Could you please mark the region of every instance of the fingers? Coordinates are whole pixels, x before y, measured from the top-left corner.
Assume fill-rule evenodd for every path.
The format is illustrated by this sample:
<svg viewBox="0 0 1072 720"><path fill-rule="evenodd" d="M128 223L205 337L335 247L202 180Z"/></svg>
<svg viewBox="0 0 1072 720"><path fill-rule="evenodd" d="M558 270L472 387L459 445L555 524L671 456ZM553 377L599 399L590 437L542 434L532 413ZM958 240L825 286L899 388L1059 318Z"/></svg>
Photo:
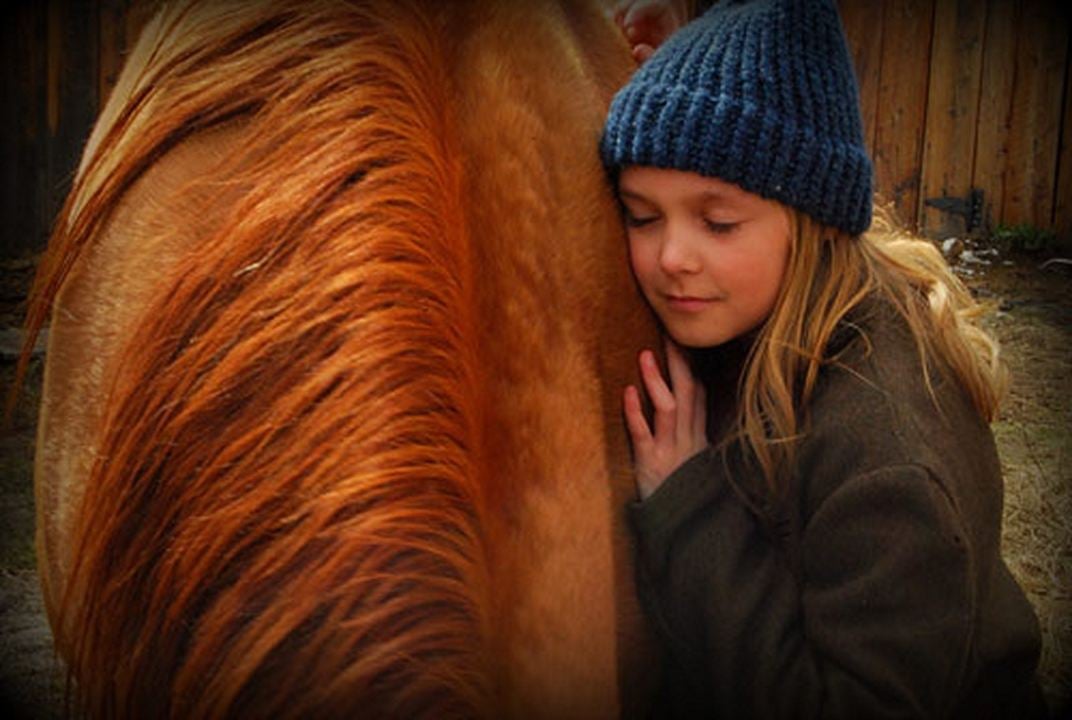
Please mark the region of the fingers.
<svg viewBox="0 0 1072 720"><path fill-rule="evenodd" d="M655 410L654 417L654 434L656 438L665 438L673 441L678 425L676 421L677 411L677 403L674 395L666 383L657 364L654 353L646 350L641 353L640 360L641 375Z"/></svg>
<svg viewBox="0 0 1072 720"><path fill-rule="evenodd" d="M667 336L666 346L667 358L667 368L670 372L670 386L673 390L674 399L678 405L678 430L686 432L693 419L693 413L694 387L697 383L693 378L693 371L689 370L688 364L680 348Z"/></svg>
<svg viewBox="0 0 1072 720"><path fill-rule="evenodd" d="M676 15L676 11L667 0L620 0L613 9L613 18L628 40L633 58L638 64L646 61L660 44L682 23Z"/></svg>
<svg viewBox="0 0 1072 720"><path fill-rule="evenodd" d="M654 407L654 421L650 425L643 412L638 387L630 384L624 391L623 405L627 428L633 443L637 487L642 499L648 497L677 468L707 445L705 428L706 408L702 383L695 381L682 350L669 341L666 348L668 370L673 388L667 384L651 350L644 350L639 357L641 379Z"/></svg>
<svg viewBox="0 0 1072 720"><path fill-rule="evenodd" d="M707 407L706 400L706 391L703 383L696 379L681 348L668 337L666 351L674 395L679 404L678 431L682 438L688 437L697 445L707 445L706 426Z"/></svg>
<svg viewBox="0 0 1072 720"><path fill-rule="evenodd" d="M650 45L642 43L635 46L632 50L632 57L638 64L642 64L650 58L654 52L654 48Z"/></svg>
<svg viewBox="0 0 1072 720"><path fill-rule="evenodd" d="M638 496L643 500L650 496L661 483L664 475L659 469L659 452L642 410L639 392L636 387L631 385L624 390L624 409L627 427L632 440L635 466L635 477Z"/></svg>
<svg viewBox="0 0 1072 720"><path fill-rule="evenodd" d="M642 409L639 393L635 386L630 385L624 390L623 405L627 428L632 439L635 451L639 454L643 454L652 444L653 438Z"/></svg>

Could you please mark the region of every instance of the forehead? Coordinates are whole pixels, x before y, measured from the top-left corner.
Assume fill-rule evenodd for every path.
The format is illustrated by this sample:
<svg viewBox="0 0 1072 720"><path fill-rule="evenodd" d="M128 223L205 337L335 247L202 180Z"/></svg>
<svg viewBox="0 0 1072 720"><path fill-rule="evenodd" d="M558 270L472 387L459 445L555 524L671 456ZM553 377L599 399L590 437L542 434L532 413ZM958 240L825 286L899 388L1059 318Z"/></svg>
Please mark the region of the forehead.
<svg viewBox="0 0 1072 720"><path fill-rule="evenodd" d="M685 171L644 166L630 166L623 169L619 177L618 190L622 197L661 203L683 200L695 200L722 201L736 203L763 203L768 202L762 197L744 190L735 184L716 178Z"/></svg>

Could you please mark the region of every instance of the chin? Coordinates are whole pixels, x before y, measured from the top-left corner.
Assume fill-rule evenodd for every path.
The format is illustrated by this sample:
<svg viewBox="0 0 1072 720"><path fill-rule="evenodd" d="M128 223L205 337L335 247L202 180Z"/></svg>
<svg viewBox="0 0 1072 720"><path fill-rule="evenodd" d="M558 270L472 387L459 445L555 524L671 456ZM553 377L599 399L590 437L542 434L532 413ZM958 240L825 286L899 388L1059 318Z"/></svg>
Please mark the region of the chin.
<svg viewBox="0 0 1072 720"><path fill-rule="evenodd" d="M715 347L723 344L734 338L730 334L709 331L699 332L693 329L668 328L666 333L680 346L692 349L702 349Z"/></svg>

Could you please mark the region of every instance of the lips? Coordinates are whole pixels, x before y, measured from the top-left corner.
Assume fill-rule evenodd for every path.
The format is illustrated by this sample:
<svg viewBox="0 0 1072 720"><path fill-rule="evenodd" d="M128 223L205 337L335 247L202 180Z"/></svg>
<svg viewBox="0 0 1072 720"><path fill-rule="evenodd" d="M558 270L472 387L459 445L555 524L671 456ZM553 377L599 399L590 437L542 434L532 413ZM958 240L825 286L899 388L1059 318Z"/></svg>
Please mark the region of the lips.
<svg viewBox="0 0 1072 720"><path fill-rule="evenodd" d="M669 307L680 312L691 313L699 312L709 307L719 299L715 297L707 297L684 295L678 295L664 294L664 299Z"/></svg>

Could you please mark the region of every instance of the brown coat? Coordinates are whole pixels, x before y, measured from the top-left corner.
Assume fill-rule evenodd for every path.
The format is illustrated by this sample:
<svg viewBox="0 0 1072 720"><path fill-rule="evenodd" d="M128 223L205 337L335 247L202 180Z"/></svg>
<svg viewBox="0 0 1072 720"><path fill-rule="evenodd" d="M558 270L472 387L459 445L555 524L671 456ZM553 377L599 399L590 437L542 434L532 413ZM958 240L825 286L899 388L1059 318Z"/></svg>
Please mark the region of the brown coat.
<svg viewBox="0 0 1072 720"><path fill-rule="evenodd" d="M667 653L656 717L1030 717L1044 712L1034 673L1041 645L1037 618L999 554L1003 483L992 434L958 384L938 370L932 371L939 410L926 390L914 344L904 323L884 310L860 322L873 348L854 335L841 364L826 368L810 407L811 425L801 443L790 490L782 502L764 501L757 472L744 464L738 451L700 453L680 468L647 501L631 505L628 513L638 541L638 587L643 605Z"/></svg>

